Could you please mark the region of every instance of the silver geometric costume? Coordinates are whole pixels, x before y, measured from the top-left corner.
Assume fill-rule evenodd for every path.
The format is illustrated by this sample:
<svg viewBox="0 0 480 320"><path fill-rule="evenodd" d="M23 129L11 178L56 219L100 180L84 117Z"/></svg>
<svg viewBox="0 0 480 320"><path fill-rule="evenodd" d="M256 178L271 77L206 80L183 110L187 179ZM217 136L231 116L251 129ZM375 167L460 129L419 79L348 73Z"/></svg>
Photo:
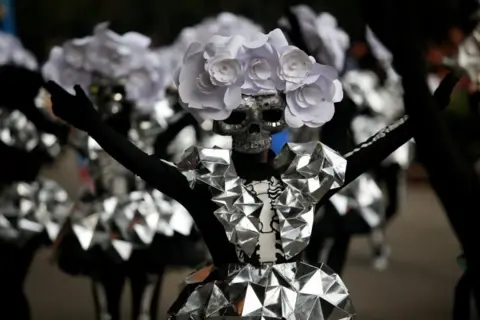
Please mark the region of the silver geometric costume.
<svg viewBox="0 0 480 320"><path fill-rule="evenodd" d="M64 220L72 205L66 191L54 181L45 179L29 182L16 182L0 188L0 240L5 240L21 245L33 235L46 232L51 241L55 239ZM46 153L53 159L59 155L61 148L59 141L55 135L38 131L34 124L21 112L17 110L0 109L0 142L11 147L28 152L36 150Z"/></svg>
<svg viewBox="0 0 480 320"><path fill-rule="evenodd" d="M33 182L17 182L5 187L0 190L0 241L6 241L13 242L20 246L33 236L46 232L51 242L55 241L61 226L69 214L73 204L70 199L66 191L54 181L46 179L40 179Z"/></svg>
<svg viewBox="0 0 480 320"><path fill-rule="evenodd" d="M171 237L176 232L186 235L190 234L193 226L192 219L186 210L175 201L167 197L157 190L151 188L127 170L109 155L91 138L85 136L87 149L89 156L89 168L96 189L101 191L100 195L93 192L94 198L83 197L78 204L68 223L82 247L86 252L97 245L121 261L128 261L133 250L148 247L152 242L156 233ZM133 116L129 138L138 146L148 153L152 153L154 140L156 136L166 129L155 118L155 113ZM92 192L87 190L86 195Z"/></svg>
<svg viewBox="0 0 480 320"><path fill-rule="evenodd" d="M223 319L253 319L332 320L346 320L353 319L354 310L350 300L349 293L339 276L334 273L325 265L315 267L302 262L293 262L271 265L267 264L257 267L247 264L232 264L223 269L207 267L192 274L186 280L187 285L183 292L188 298L175 303L170 311L171 320Z"/></svg>
<svg viewBox="0 0 480 320"><path fill-rule="evenodd" d="M186 177L193 189L198 182L209 186L212 193L212 200L219 208L213 213L222 224L229 240L236 246L240 261L247 261L254 256L258 257L259 264L241 263L197 272L187 279L187 287L170 311L171 319L291 319L353 319L354 311L350 302L348 291L338 276L325 266L316 267L300 262L289 262L303 251L309 242L313 224L315 204L331 189L343 185L347 161L334 151L318 142L287 144L275 160L275 167L280 174L279 179L273 177L268 181L255 181L247 184L236 173L229 150L192 147L186 153L184 158L177 166ZM268 185L268 192L260 192L256 185Z"/></svg>

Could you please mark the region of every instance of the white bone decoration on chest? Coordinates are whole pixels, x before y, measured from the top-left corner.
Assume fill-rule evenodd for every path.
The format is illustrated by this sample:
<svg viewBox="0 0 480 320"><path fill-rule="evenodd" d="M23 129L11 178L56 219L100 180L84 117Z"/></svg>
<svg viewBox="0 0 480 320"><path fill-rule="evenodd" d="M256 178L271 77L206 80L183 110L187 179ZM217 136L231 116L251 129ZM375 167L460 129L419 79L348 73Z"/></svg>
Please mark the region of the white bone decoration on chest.
<svg viewBox="0 0 480 320"><path fill-rule="evenodd" d="M187 150L183 159L178 164L178 168L186 177L193 189L198 182L208 185L212 193L212 201L218 205L218 209L213 213L223 226L230 242L236 245L239 259L243 261L257 258L260 263L274 263L281 259L289 260L301 253L309 243L314 217L315 205L330 189L339 187L343 184L346 167L346 160L333 150L319 142L309 142L307 143L288 143L275 160L275 166L280 176L279 180L273 177L266 181L256 181L246 184L242 178L237 175L231 157L231 151L226 149L192 147Z"/></svg>

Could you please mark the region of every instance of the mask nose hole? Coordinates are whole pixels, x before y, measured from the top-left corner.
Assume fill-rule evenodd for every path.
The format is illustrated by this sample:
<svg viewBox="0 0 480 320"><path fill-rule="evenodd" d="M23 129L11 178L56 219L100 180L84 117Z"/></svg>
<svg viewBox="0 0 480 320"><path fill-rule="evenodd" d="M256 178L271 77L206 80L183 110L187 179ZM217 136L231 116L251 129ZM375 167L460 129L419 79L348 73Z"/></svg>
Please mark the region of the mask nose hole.
<svg viewBox="0 0 480 320"><path fill-rule="evenodd" d="M260 126L256 124L251 124L253 125L250 125L248 132L251 134L260 133Z"/></svg>

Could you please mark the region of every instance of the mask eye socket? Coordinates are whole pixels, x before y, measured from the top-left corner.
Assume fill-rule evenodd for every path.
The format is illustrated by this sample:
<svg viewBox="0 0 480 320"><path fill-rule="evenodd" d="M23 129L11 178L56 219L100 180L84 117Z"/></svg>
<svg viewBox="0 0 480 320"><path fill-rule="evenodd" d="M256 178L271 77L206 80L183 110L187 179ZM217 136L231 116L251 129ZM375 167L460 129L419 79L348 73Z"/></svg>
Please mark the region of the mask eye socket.
<svg viewBox="0 0 480 320"><path fill-rule="evenodd" d="M223 120L224 123L230 125L241 125L246 119L246 113L241 111L236 111L234 110L230 116L227 119Z"/></svg>
<svg viewBox="0 0 480 320"><path fill-rule="evenodd" d="M283 110L275 109L270 109L268 110L264 110L262 113L262 117L264 121L269 122L279 122L282 120L283 116Z"/></svg>

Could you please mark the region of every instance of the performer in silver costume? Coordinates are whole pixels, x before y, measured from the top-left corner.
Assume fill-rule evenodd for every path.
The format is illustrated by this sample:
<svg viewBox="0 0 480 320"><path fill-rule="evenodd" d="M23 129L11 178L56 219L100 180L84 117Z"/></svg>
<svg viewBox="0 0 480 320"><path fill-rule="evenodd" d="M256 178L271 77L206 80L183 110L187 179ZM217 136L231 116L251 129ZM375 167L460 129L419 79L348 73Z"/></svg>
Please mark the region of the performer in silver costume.
<svg viewBox="0 0 480 320"><path fill-rule="evenodd" d="M0 33L0 149L1 160L0 181L0 293L1 297L0 306L3 319L29 320L30 316L28 300L24 292L25 281L33 258L40 247L51 244L50 240L57 234L59 225L68 213L72 204L66 191L55 182L45 178L40 178L41 171L58 157L66 143L69 130L67 126L51 118L49 114L35 105L35 98L43 84L43 80L37 69L37 63L33 55L22 46L19 40L10 35ZM18 88L22 88L22 94L18 95Z"/></svg>
<svg viewBox="0 0 480 320"><path fill-rule="evenodd" d="M286 17L282 18L279 23L289 34L292 39L300 46L304 47L323 63L335 66L346 88L345 97L337 106L337 111L333 119L323 127L321 134L319 129L301 128L294 135L295 141L309 141L316 140L320 136L323 142L337 150L347 152L356 144L363 142L379 130L397 119L389 119L385 121L376 121L373 127L364 128L365 122L358 121L360 109L365 108L362 103L357 107L359 93L350 89L362 87L364 78L354 77L359 71L350 71L352 58L348 53L351 46L349 36L338 24L336 19L330 14L325 12L317 14L309 7L305 5L299 5L291 8ZM336 272L341 273L346 260L351 235L369 233L374 253L374 266L379 266L384 260L384 246L383 228L385 217L385 205L384 196L377 183L371 176L365 174L360 180L333 197L331 203L323 207L318 214L318 220L315 226L316 230L311 245L306 252L306 259L312 263L319 260L331 266ZM380 108L386 109L390 101L376 101ZM369 131L363 135L358 134L359 127L361 132ZM373 87L369 92L377 93Z"/></svg>
<svg viewBox="0 0 480 320"><path fill-rule="evenodd" d="M271 134L285 127L321 126L333 117L334 103L342 99L343 91L334 69L318 63L297 47L289 45L281 31L277 29L267 35L259 33L253 42L239 36L228 37L214 36L207 44L191 43L177 78L179 97L186 109L201 120L213 120L215 132L233 137L233 149L191 147L176 167L146 154L102 122L101 118L80 86L75 87L76 94L72 95L54 82L47 84L52 97L54 112L60 117L91 136L113 157L152 186L178 201L190 212L210 251L214 265L203 269L188 278L186 286L169 312L172 319L249 318L294 319L353 319L354 313L348 291L339 277L324 265L314 266L300 261L301 254L308 245L316 209L347 184L377 164L411 137L407 118L386 128L344 157L319 142L287 145L277 158L269 151Z"/></svg>
<svg viewBox="0 0 480 320"><path fill-rule="evenodd" d="M74 275L81 274L92 278L98 318L120 319L120 300L126 279L130 280L132 288L133 310L132 319L156 319L162 277L166 265L195 266L207 258L203 250L194 250L195 242L192 232L193 222L189 214L181 205L139 179L110 156L91 138L77 131L70 141L87 157L92 186L82 189L75 207L58 238L56 252L58 264L63 271ZM169 160L179 156L177 150L169 147L175 139L195 142L199 132L197 122L179 106L175 106L175 97L171 97L166 91L168 75L149 46L150 39L140 34L132 32L120 35L109 29L107 24L99 24L92 35L82 39L73 39L52 49L50 58L43 67L45 78L58 80L66 88L79 81L86 88L103 121L123 136L127 137L143 150ZM189 126L193 127L193 137L186 137L190 133L182 130Z"/></svg>

